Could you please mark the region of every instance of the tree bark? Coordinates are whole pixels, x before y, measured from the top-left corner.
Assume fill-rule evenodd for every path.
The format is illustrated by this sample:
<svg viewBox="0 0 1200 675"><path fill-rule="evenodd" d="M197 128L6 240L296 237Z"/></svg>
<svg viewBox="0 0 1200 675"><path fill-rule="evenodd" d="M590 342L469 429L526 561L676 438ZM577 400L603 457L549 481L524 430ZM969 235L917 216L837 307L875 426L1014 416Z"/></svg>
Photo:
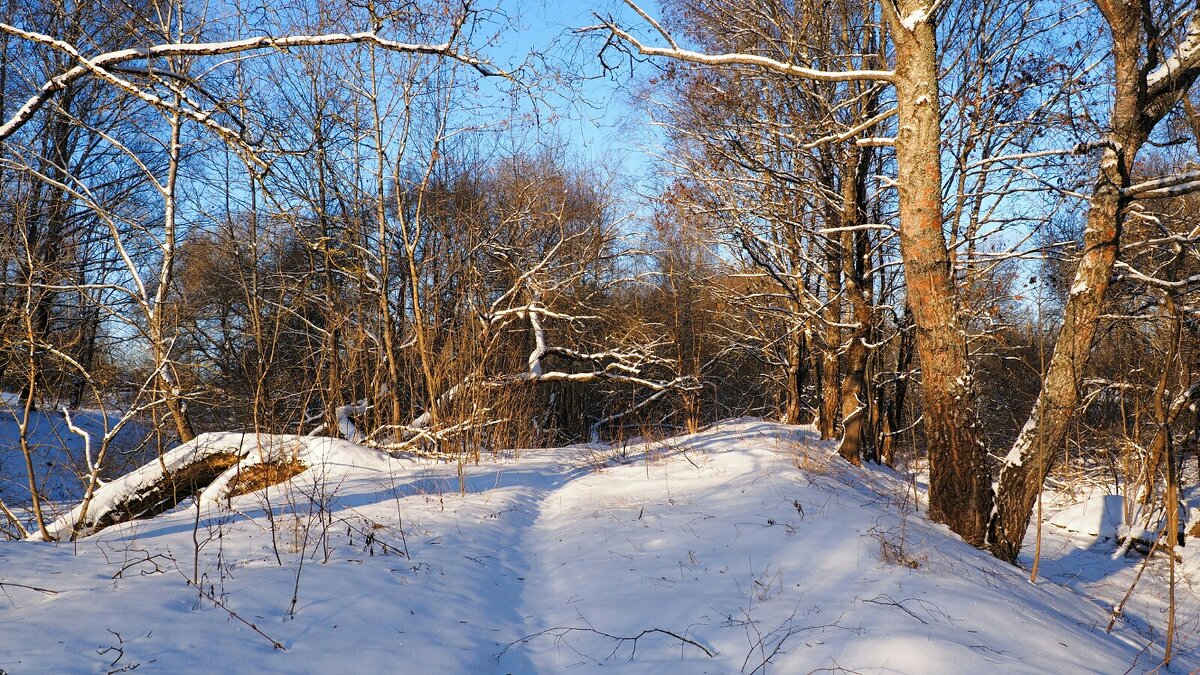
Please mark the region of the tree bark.
<svg viewBox="0 0 1200 675"><path fill-rule="evenodd" d="M841 228L843 273L845 293L850 303L853 323L846 352L846 376L843 384L841 405L843 434L839 449L841 456L854 464L859 464L863 456L872 454L871 444L874 439L870 426L871 399L866 390L866 372L870 353L865 341L872 323L871 286L867 279L866 232L858 228L865 223L865 181L871 154L852 145L846 159L842 185L842 209Z"/></svg>
<svg viewBox="0 0 1200 675"><path fill-rule="evenodd" d="M896 436L901 429L904 421L904 412L914 349L914 330L912 324L911 309L906 302L904 314L898 327L900 333L896 359L894 393L888 404L885 417L886 434L881 436L881 455L883 462L889 466L893 466Z"/></svg>
<svg viewBox="0 0 1200 675"><path fill-rule="evenodd" d="M63 188L69 174L73 126L71 120L74 92L70 89L64 93L47 126L48 136L45 143L48 159L44 163L44 171L51 179L44 189L38 189L25 238L30 266L25 276L27 283L56 284L64 268L62 250L63 240L67 233L67 220L70 202ZM36 293L36 300L31 308L31 338L38 342L29 365L35 372L20 393L20 400L36 409L37 402L32 399L35 381L46 382L44 344L49 339L51 316L59 293L40 287Z"/></svg>
<svg viewBox="0 0 1200 675"><path fill-rule="evenodd" d="M983 546L992 497L988 464L978 421L972 372L968 358L967 343L957 311L955 286L943 229L940 154L941 147L936 32L931 1L912 1L896 3L882 2L891 31L896 57L895 84L899 122L895 145L898 171L901 248L908 296L916 328L915 346L921 364L925 438L930 462L929 515L935 521L944 523L971 544Z"/></svg>
<svg viewBox="0 0 1200 675"><path fill-rule="evenodd" d="M171 355L171 340L166 336L165 316L168 294L173 285L177 251L177 186L181 155L181 132L183 117L178 112L170 115L171 129L168 148L168 165L166 182L162 189L164 204L164 222L161 246L162 256L158 283L149 317L151 348L153 352L158 372L157 378L165 406L175 424L179 439L183 443L193 441L195 434Z"/></svg>
<svg viewBox="0 0 1200 675"><path fill-rule="evenodd" d="M1081 257L1064 311L1063 323L1040 393L1024 427L1014 443L1002 468L995 498L996 507L989 525L989 547L997 557L1012 562L1017 558L1038 494L1055 461L1079 398L1079 387L1099 321L1104 298L1118 253L1123 211L1129 202L1121 191L1130 185L1130 166L1153 129L1200 74L1200 66L1194 56L1174 69L1174 74L1150 85L1141 63L1144 38L1142 4L1096 0L1113 35L1115 90L1109 132L1105 139L1099 174L1091 197ZM1200 27L1199 18L1192 18L1192 28Z"/></svg>
<svg viewBox="0 0 1200 675"><path fill-rule="evenodd" d="M839 408L842 396L839 352L841 344L841 309L840 305L841 283L841 256L836 241L829 241L827 245L825 274L826 286L826 302L822 315L823 323L820 342L820 404L817 424L821 439L832 439L836 437L839 418Z"/></svg>
<svg viewBox="0 0 1200 675"><path fill-rule="evenodd" d="M805 330L798 330L796 336L789 341L786 390L787 402L784 418L787 424L801 424L804 407L803 401L805 382L809 367L806 334Z"/></svg>

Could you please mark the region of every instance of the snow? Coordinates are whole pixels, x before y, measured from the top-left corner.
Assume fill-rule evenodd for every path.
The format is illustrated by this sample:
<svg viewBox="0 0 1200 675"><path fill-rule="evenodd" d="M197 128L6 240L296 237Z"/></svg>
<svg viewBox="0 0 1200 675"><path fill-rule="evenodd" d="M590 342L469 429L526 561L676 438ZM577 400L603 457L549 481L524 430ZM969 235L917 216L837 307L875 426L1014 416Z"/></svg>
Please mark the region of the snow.
<svg viewBox="0 0 1200 675"><path fill-rule="evenodd" d="M1190 21L1185 39L1181 42L1174 54L1168 58L1153 71L1146 76L1147 88L1152 88L1161 81L1169 77L1174 73L1178 73L1186 68L1193 66L1200 52L1200 13L1195 13Z"/></svg>
<svg viewBox="0 0 1200 675"><path fill-rule="evenodd" d="M360 415L366 412L369 408L367 399L363 399L354 404L337 406L335 412L340 436L354 442L360 442L362 438L351 418L354 415Z"/></svg>
<svg viewBox="0 0 1200 675"><path fill-rule="evenodd" d="M1123 502L1121 496L1111 495L1096 495L1062 510L1049 519L1048 523L1074 534L1080 534L1096 539L1116 539L1123 524Z"/></svg>
<svg viewBox="0 0 1200 675"><path fill-rule="evenodd" d="M1139 504L1131 504L1129 519L1125 515L1125 502L1123 496L1108 494L1092 494L1082 501L1071 505L1055 514L1048 522L1052 525L1074 535L1090 538L1093 542L1118 541L1131 537L1145 541L1152 541L1156 535L1155 529L1147 526L1161 514L1157 511L1149 513Z"/></svg>
<svg viewBox="0 0 1200 675"><path fill-rule="evenodd" d="M31 414L28 432L33 457L35 477L41 494L52 501L62 502L82 498L85 485L79 477L87 473L89 451L95 452L106 430L118 421L120 414L110 413L107 418L96 410L71 410L70 424L61 411L36 411ZM16 395L3 391L0 395L0 499L13 508L26 506L31 502L27 468L20 443L17 422L24 412ZM113 442L106 465L110 467L103 475L112 475L126 469L127 452L140 446L148 434L139 424L129 424L119 432Z"/></svg>
<svg viewBox="0 0 1200 675"><path fill-rule="evenodd" d="M913 31L918 24L926 22L929 18L929 13L925 7L919 7L900 19L901 25L908 31Z"/></svg>
<svg viewBox="0 0 1200 675"><path fill-rule="evenodd" d="M1047 526L1041 569L1056 582L1029 583L1027 574L967 545L920 514L914 484L885 468L849 466L809 429L741 419L695 435L614 448L597 444L522 452L462 467L429 462L393 459L342 440L271 436L272 447L304 442L311 469L265 492L187 506L153 519L120 524L73 544L0 542L0 668L13 673L103 672L138 667L155 672L342 672L549 673L608 670L643 673L807 672L824 668L869 673L1087 673L1152 671L1161 661L1162 606L1156 597L1138 595L1111 636L1104 633L1113 583L1136 566ZM1181 626L1173 672L1197 668L1197 600L1180 586ZM232 448L262 443L239 433L208 438ZM204 597L187 580L199 578Z"/></svg>
<svg viewBox="0 0 1200 675"><path fill-rule="evenodd" d="M1034 412L1027 420L1012 447L1006 455L1001 468L1016 467L1022 467L1025 455L1029 452L1033 442L1033 435L1037 425L1036 409L1035 405Z"/></svg>
<svg viewBox="0 0 1200 675"><path fill-rule="evenodd" d="M1135 507L1131 527L1122 518L1123 503L1120 496L1099 494L1087 495L1081 502L1052 505L1053 501L1062 499L1062 495L1046 494L1048 516L1042 532L1041 574L1071 590L1111 608L1120 604L1132 585L1135 589L1124 609L1119 623L1140 633L1144 645L1149 643L1151 634L1161 641L1169 606L1169 568L1164 555L1154 557L1141 579L1137 577L1142 560L1140 555L1116 555L1127 549L1117 539L1128 534L1151 541L1156 534L1145 529L1142 514ZM1176 589L1178 627L1176 637L1184 642L1181 653L1186 660L1171 663L1174 672L1196 672L1197 637L1200 632L1200 607L1194 583L1200 574L1200 538L1189 534L1184 545L1173 549L1178 561L1175 572L1181 580ZM1035 524L1029 534L1020 561L1027 566L1033 563ZM1195 505L1200 498L1200 488L1192 488L1184 501ZM1154 669L1143 657L1134 673ZM1193 507L1189 512L1190 523L1199 522L1200 510Z"/></svg>
<svg viewBox="0 0 1200 675"><path fill-rule="evenodd" d="M189 443L183 444L144 465L97 489L87 509L89 516L107 511L155 485L163 478L164 472L173 473L203 458L223 453L235 456L239 461L219 475L202 493L201 499L218 502L227 498L230 487L242 470L256 464L294 459L322 475L327 474L331 467L377 467L384 457L381 453L342 440L323 437L220 432L202 434ZM47 529L52 539L61 539L69 533L84 511L82 503L49 524ZM33 539L40 539L40 534L34 534Z"/></svg>

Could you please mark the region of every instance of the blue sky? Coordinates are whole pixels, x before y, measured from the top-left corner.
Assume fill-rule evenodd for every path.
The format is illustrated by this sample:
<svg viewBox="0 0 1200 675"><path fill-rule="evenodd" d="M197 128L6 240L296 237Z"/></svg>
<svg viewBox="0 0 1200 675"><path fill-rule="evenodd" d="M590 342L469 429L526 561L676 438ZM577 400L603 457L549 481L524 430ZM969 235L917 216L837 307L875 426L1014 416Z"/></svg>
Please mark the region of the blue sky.
<svg viewBox="0 0 1200 675"><path fill-rule="evenodd" d="M584 161L616 163L640 183L651 168L645 149L658 143L657 136L647 124L644 112L637 108L632 98L635 87L650 70L649 64L635 64L631 69L629 60L623 60L619 71L604 75L597 55L603 39L575 34L576 29L597 23L592 13L617 16L627 25L638 27L644 23L621 3L608 0L509 0L500 4L509 24L486 51L497 63L513 68L533 58L533 69L542 71L540 75L563 78L571 85L566 87L549 83L535 104L526 97L520 102L522 113L536 113L538 126L530 131L536 142L567 146L569 153ZM658 12L657 2L647 2L642 5L653 14Z"/></svg>

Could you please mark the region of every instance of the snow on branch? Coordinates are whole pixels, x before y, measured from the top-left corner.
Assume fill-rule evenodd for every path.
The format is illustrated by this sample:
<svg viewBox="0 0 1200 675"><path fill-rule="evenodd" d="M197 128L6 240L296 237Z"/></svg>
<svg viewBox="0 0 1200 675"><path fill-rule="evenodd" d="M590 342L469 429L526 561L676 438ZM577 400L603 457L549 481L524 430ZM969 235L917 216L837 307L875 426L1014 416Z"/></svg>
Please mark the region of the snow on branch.
<svg viewBox="0 0 1200 675"><path fill-rule="evenodd" d="M9 137L24 125L57 93L90 73L110 80L117 77L111 73L130 61L159 59L168 57L225 55L273 49L277 50L350 44L365 44L396 52L435 55L451 59L472 67L483 76L511 77L508 73L493 66L485 60L456 49L450 42L431 44L401 42L385 38L374 32L336 33L312 35L264 36L219 42L176 43L121 49L90 57L84 56L71 44L48 35L0 22L0 30L14 36L63 51L78 60L80 64L66 70L48 80L0 126L0 140Z"/></svg>
<svg viewBox="0 0 1200 675"><path fill-rule="evenodd" d="M1189 76L1193 70L1200 66L1200 12L1194 12L1189 22L1185 38L1178 46L1174 54L1146 76L1146 82L1148 98L1153 98L1172 91L1177 83Z"/></svg>
<svg viewBox="0 0 1200 675"><path fill-rule="evenodd" d="M604 381L634 385L652 391L651 395L625 409L598 420L591 425L589 434L593 442L599 442L599 430L605 425L641 410L673 391L687 391L699 388L699 383L694 376L676 376L671 379L653 379L642 374L647 366L664 363L653 354L656 344L640 345L628 350L609 350L594 352L584 352L568 348L548 346L542 317L551 314L535 303L523 308L534 334L535 346L528 358L529 370L512 378L520 381L544 383L551 382L587 382ZM560 370L546 370L543 359L551 354L567 361L590 364L591 370L568 372ZM561 315L555 315L559 318L572 319Z"/></svg>
<svg viewBox="0 0 1200 675"><path fill-rule="evenodd" d="M155 514L174 506L182 498L183 486L196 482L196 478L206 472L212 475L204 484L234 464L249 451L239 442L241 435L227 434L204 434L192 442L180 446L166 453L159 458L95 490L94 498L87 498L72 510L48 525L46 529L50 540L72 539L90 534L110 525L148 514ZM41 532L30 535L29 540L43 540ZM215 461L229 457L231 461Z"/></svg>
<svg viewBox="0 0 1200 675"><path fill-rule="evenodd" d="M1200 405L1200 381L1192 384L1180 393L1172 402L1168 411L1168 419L1172 421L1187 408L1196 411L1198 403Z"/></svg>
<svg viewBox="0 0 1200 675"><path fill-rule="evenodd" d="M872 128L886 120L898 114L898 108L893 108L861 122L839 133L829 135L800 145L800 149L809 150L828 143L844 141L864 131ZM871 144L867 141L887 141L879 145L892 145L894 139L886 138L863 138L856 141L859 146Z"/></svg>
<svg viewBox="0 0 1200 675"><path fill-rule="evenodd" d="M1181 196L1200 189L1200 169L1194 169L1187 171L1142 182L1127 187L1122 190L1122 194L1127 197L1135 197L1139 199L1150 199Z"/></svg>
<svg viewBox="0 0 1200 675"><path fill-rule="evenodd" d="M900 24L904 29L910 32L914 31L918 25L931 22L943 0L934 0L933 2L922 4L906 14L901 14L894 0L890 0L893 4L893 8Z"/></svg>
<svg viewBox="0 0 1200 675"><path fill-rule="evenodd" d="M574 322L598 317L572 315L552 310L533 300L525 305L496 310L490 317L482 317L486 324L506 324L514 320L526 320L532 332L534 344L527 358L527 369L521 372L484 376L473 375L451 387L438 397L435 406L441 410L458 398L466 388L498 389L524 383L543 384L556 382L591 383L604 382L634 386L651 392L648 396L624 409L606 416L590 425L589 435L595 440L603 426L643 409L670 393L699 389L696 377L671 374L660 379L645 373L652 366L670 365L654 353L661 344L654 342L598 351L586 351L551 344L543 321L550 320ZM477 410L475 417L444 428L432 429L428 410L404 425L385 425L356 440L370 447L391 452L403 451L420 453L419 447L469 431L499 424L499 420L477 417L489 410ZM583 367L579 370L555 369L547 366L544 360L552 356ZM341 436L351 439L347 432L358 433L353 427L342 424L342 412L361 413L361 408L338 407ZM362 401L355 405L364 408L367 402Z"/></svg>
<svg viewBox="0 0 1200 675"><path fill-rule="evenodd" d="M619 41L628 45L644 56L669 58L681 61L712 66L748 65L762 68L776 73L824 82L873 81L891 82L896 74L891 70L858 70L830 71L814 69L756 54L738 53L708 54L680 48L659 24L649 19L648 15L630 0L625 0L626 4L651 24L669 43L669 47L655 47L647 45L613 22L594 15L602 22L598 25L578 29L578 33L608 32L609 36L601 51Z"/></svg>
<svg viewBox="0 0 1200 675"><path fill-rule="evenodd" d="M911 32L916 28L916 26L929 20L929 14L924 7L919 7L909 14L899 18L900 24L907 30Z"/></svg>
<svg viewBox="0 0 1200 675"><path fill-rule="evenodd" d="M339 435L343 438L352 442L358 443L362 440L362 436L351 418L354 415L360 415L365 413L369 409L368 400L364 398L353 404L342 405L336 407L335 412L337 420Z"/></svg>
<svg viewBox="0 0 1200 675"><path fill-rule="evenodd" d="M98 472L100 467L99 463L93 461L92 450L91 434L84 429L74 424L68 406L61 407L65 422L69 431L81 437L84 444L84 452L86 464L89 475L94 472ZM97 477L96 482L100 485L104 484Z"/></svg>
<svg viewBox="0 0 1200 675"><path fill-rule="evenodd" d="M1178 291L1193 286L1200 285L1200 273L1183 279L1175 280L1162 279L1143 273L1126 262L1118 260L1114 264L1115 268L1122 270L1124 276L1139 282L1158 288Z"/></svg>
<svg viewBox="0 0 1200 675"><path fill-rule="evenodd" d="M520 308L520 313L527 317L534 336L535 345L528 356L528 371L500 379L533 382L582 382L604 380L632 384L660 392L684 387L680 377L669 381L650 379L641 375L646 366L664 363L653 354L656 344L639 345L627 350L607 350L595 352L584 352L573 349L548 345L542 321L543 316L573 321L577 318L552 312L535 303ZM572 372L557 370L546 370L543 360L547 355L553 355L572 362L592 364L591 370Z"/></svg>
<svg viewBox="0 0 1200 675"><path fill-rule="evenodd" d="M233 496L260 488L252 477L254 468L262 469L264 484L282 482L306 470L335 462L354 466L380 468L383 460L373 452L335 439L265 434L222 432L202 434L97 489L77 506L48 525L45 536L54 541L74 540L113 525L166 512L188 498L208 503L225 501ZM32 541L44 540L43 534L38 531L27 538ZM283 464L294 469L285 474Z"/></svg>

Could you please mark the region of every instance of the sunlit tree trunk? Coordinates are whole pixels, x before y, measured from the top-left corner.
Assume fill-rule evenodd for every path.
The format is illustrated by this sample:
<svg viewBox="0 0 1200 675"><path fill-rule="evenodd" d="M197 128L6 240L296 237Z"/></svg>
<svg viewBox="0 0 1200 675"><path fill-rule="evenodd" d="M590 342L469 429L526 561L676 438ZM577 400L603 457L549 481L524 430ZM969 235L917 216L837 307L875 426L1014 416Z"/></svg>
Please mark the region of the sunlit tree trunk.
<svg viewBox="0 0 1200 675"><path fill-rule="evenodd" d="M865 180L870 161L870 152L851 146L845 164L842 182L842 203L841 238L844 287L851 306L851 320L855 327L849 331L846 353L846 376L842 388L841 408L843 431L839 452L848 461L857 464L862 456L871 454L874 437L870 425L872 401L867 389L867 369L870 353L866 343L872 321L871 298L871 286L867 278L867 234L862 228L865 222Z"/></svg>
<svg viewBox="0 0 1200 675"><path fill-rule="evenodd" d="M1063 322L1042 387L1028 419L1003 464L996 492L996 509L989 525L989 545L996 557L1016 561L1038 495L1057 458L1069 422L1078 405L1080 384L1097 329L1105 296L1119 250L1123 212L1130 202L1125 190L1130 184L1130 170L1136 155L1153 130L1200 74L1200 17L1193 17L1185 43L1178 49L1182 56L1166 74L1151 81L1141 63L1146 42L1143 27L1150 24L1141 4L1107 0L1095 0L1109 26L1113 44L1114 93L1109 132L1103 140L1098 176L1091 195L1081 256L1064 310Z"/></svg>
<svg viewBox="0 0 1200 675"><path fill-rule="evenodd" d="M900 125L895 139L899 191L900 239L908 298L916 327L915 347L920 360L925 436L930 464L929 511L931 519L944 523L971 544L983 545L992 498L987 455L980 432L972 371L968 358L967 341L958 314L956 289L943 229L940 155L941 147L936 26L932 16L935 2L923 0L883 4L895 48L896 70L894 81Z"/></svg>

